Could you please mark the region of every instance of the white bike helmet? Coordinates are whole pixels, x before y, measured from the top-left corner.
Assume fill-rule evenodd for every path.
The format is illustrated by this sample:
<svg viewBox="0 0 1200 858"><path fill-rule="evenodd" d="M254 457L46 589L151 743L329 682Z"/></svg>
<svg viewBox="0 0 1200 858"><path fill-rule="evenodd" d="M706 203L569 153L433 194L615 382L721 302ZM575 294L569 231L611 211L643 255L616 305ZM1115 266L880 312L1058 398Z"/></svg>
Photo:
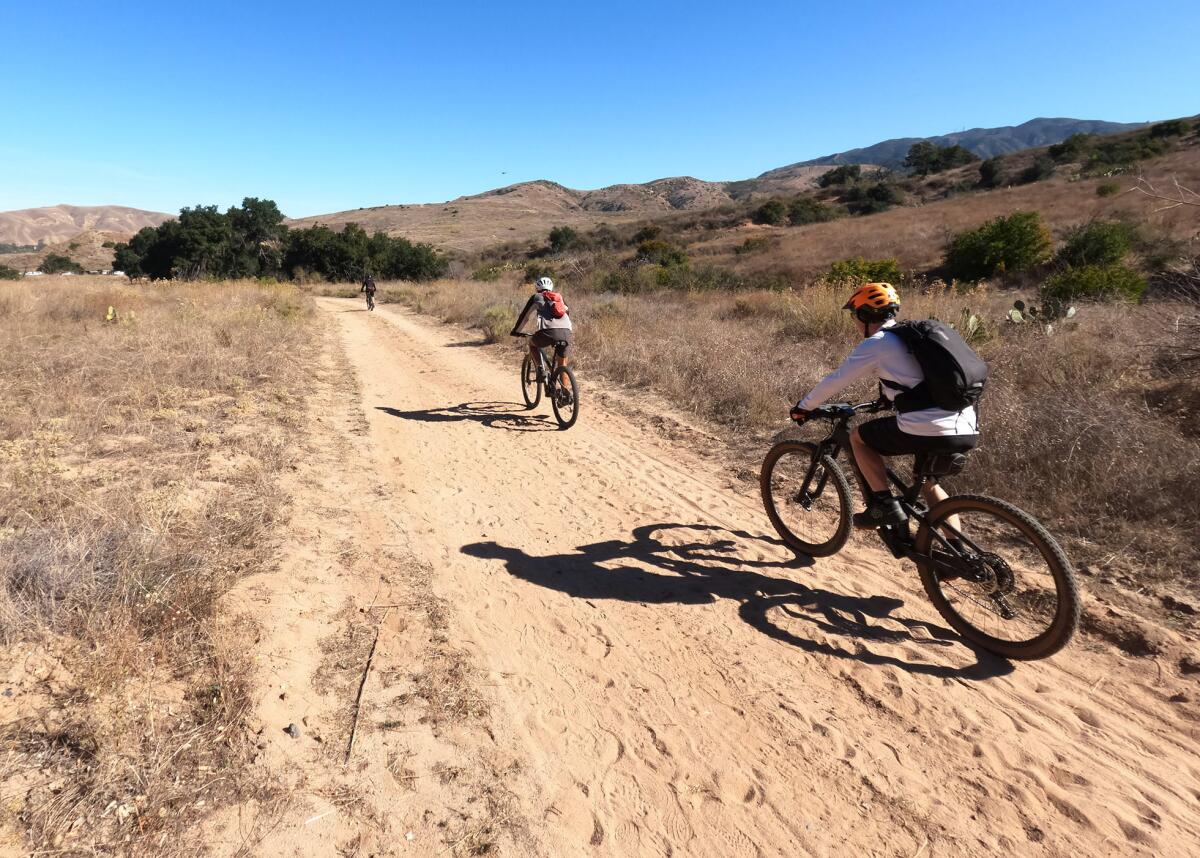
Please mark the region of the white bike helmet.
<svg viewBox="0 0 1200 858"><path fill-rule="evenodd" d="M541 277L534 284L535 291L539 293L541 292L553 290L554 284L550 277Z"/></svg>

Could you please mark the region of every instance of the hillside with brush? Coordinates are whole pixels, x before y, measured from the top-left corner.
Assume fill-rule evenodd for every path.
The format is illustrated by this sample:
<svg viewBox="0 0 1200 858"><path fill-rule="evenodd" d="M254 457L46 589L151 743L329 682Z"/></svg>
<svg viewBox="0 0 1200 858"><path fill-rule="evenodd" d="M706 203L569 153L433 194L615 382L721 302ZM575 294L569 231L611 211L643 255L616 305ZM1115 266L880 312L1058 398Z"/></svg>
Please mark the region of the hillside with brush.
<svg viewBox="0 0 1200 858"><path fill-rule="evenodd" d="M85 206L57 205L46 207L0 212L0 244L21 245L53 244L68 241L84 231L131 235L146 226L157 226L174 216L169 214L119 206Z"/></svg>

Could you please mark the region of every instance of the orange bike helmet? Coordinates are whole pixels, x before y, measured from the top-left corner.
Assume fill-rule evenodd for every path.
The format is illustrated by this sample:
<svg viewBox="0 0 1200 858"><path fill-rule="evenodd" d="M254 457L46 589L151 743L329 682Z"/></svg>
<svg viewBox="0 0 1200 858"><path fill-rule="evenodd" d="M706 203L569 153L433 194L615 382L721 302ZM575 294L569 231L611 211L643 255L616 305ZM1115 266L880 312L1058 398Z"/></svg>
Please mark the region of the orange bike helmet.
<svg viewBox="0 0 1200 858"><path fill-rule="evenodd" d="M843 308L851 311L862 321L881 321L895 315L900 305L899 295L891 284L882 282L865 283L853 293Z"/></svg>

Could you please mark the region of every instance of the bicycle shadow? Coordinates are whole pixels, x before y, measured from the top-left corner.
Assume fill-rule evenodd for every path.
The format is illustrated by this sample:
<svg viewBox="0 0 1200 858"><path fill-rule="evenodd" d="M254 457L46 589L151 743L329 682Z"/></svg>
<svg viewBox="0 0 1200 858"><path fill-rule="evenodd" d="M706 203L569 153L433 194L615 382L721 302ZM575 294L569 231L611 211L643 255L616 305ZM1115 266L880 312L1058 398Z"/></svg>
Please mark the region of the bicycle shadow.
<svg viewBox="0 0 1200 858"><path fill-rule="evenodd" d="M813 566L812 558L803 557L788 561L748 559L737 553L737 541L782 545L775 539L703 524L649 524L633 529L631 541L611 540L579 546L573 552L539 557L492 541L467 544L459 550L470 556L503 561L510 575L582 599L607 599L649 604L709 605L723 599L738 601L741 620L769 637L814 654L880 666L892 666L917 675L982 680L1012 673L1012 664L966 642L949 628L896 613L905 603L900 599L881 595L859 596L836 593L758 571ZM943 648L960 645L976 659L972 665L957 666L912 660L868 648L867 642ZM774 622L771 611L809 623L825 635L852 639L856 644L851 650L801 635ZM686 531L727 533L731 537L666 542L657 534Z"/></svg>
<svg viewBox="0 0 1200 858"><path fill-rule="evenodd" d="M500 402L467 402L455 406L422 410L404 411L388 406L376 406L376 409L400 419L434 423L473 421L488 427L524 432L556 431L560 428L557 422L546 416L532 413L519 404Z"/></svg>

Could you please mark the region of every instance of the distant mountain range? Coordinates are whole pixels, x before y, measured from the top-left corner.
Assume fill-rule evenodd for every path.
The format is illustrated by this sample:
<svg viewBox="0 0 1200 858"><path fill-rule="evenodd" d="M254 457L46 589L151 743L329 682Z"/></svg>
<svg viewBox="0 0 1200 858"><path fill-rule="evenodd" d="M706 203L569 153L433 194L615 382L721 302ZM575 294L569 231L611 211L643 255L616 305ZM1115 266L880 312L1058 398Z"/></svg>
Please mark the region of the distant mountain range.
<svg viewBox="0 0 1200 858"><path fill-rule="evenodd" d="M673 211L699 211L745 199L798 193L811 187L828 166L853 163L895 168L901 166L911 145L925 139L941 145L961 145L983 158L1059 142L1076 133L1113 134L1142 127L1142 123L1127 124L1064 118L1038 118L1013 127L981 128L926 138L900 138L770 170L752 179L737 181L707 181L681 175L639 184L617 184L594 190L575 190L547 180L525 182L441 203L371 207L289 220L291 225L308 226L320 223L337 228L354 221L369 231L379 230L456 250L474 250L509 239L525 240L561 223L585 227L604 221L633 221ZM0 213L0 243L22 245L63 243L86 232L131 235L145 226L156 226L174 215L116 206L82 207L64 205Z"/></svg>
<svg viewBox="0 0 1200 858"><path fill-rule="evenodd" d="M854 149L770 170L760 175L760 179L785 177L798 168L826 165L857 164L868 164L894 168L901 167L911 146L918 142L929 141L941 146L960 145L982 158L988 158L1057 143L1076 133L1086 133L1104 135L1134 130L1148 123L1116 123L1098 120L1083 120L1067 118L1037 118L1018 125L992 128L975 128L959 132L923 138L899 138L887 140L866 147Z"/></svg>

